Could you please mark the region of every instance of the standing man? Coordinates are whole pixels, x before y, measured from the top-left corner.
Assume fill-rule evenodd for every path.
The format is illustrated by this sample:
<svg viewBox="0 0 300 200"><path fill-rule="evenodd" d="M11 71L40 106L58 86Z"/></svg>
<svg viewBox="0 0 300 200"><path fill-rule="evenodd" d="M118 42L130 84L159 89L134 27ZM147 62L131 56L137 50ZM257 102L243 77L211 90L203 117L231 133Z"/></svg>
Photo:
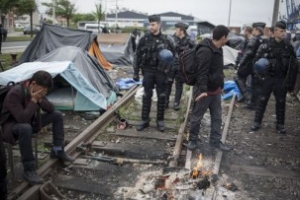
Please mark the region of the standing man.
<svg viewBox="0 0 300 200"><path fill-rule="evenodd" d="M253 61L256 53L260 45L264 42L261 36L263 35L264 31L265 23L253 23L253 35L255 36L250 39L245 52L238 66L238 73L237 71L239 83L238 84L239 88L242 93L246 91L245 83L248 76L250 75L252 76L251 85L251 96L250 100L246 101L246 108L249 109L254 110L255 108L259 93L260 85L260 83L258 79L253 73Z"/></svg>
<svg viewBox="0 0 300 200"><path fill-rule="evenodd" d="M188 25L185 24L181 22L175 24L176 30L175 28L175 33L174 37L175 41L175 49L177 54L177 58L174 63L173 66L167 75L168 77L167 87L166 94L166 108L168 108L169 104L169 98L171 93L172 87L175 78L175 88L176 86L175 94L175 98L173 106L174 110L179 110L180 108L180 100L182 95L183 89L183 82L178 72L178 67L179 63L178 58L183 51L193 47L196 45L195 44L188 35L186 31L188 29Z"/></svg>
<svg viewBox="0 0 300 200"><path fill-rule="evenodd" d="M157 104L157 129L162 132L164 131L164 120L165 100L166 82L167 78L166 73L168 69L171 65L174 57L175 49L172 42L167 36L161 33L161 29L160 18L158 15L149 16L150 28L150 33L145 34L145 36L141 38L138 44L135 56L134 71L134 75L133 79L136 81L139 81L139 72L141 68L143 79L143 84L144 90L142 110L142 120L141 124L137 127L137 131L140 131L144 129L149 126L150 119L149 115L151 107L151 98L153 93L153 89L156 88L157 95L158 99ZM161 56L165 58L167 62L162 62L163 60L159 58ZM164 53L164 55L160 55L160 52Z"/></svg>
<svg viewBox="0 0 300 200"><path fill-rule="evenodd" d="M70 162L74 160L66 154L63 146L64 140L63 117L61 112L54 110L53 104L47 100L46 95L48 91L52 86L52 76L47 72L43 71L39 71L34 73L31 79L27 82L15 86L9 91L4 100L0 119L2 127L4 141L15 145L17 139L19 142L21 156L21 160L24 168L23 178L32 185L44 183L43 181L36 172L35 159L32 151L31 138L34 133L38 133L41 128L49 124L52 124L53 138L53 147L50 156L52 158L57 158L63 161ZM42 115L40 111L41 108L44 112Z"/></svg>
<svg viewBox="0 0 300 200"><path fill-rule="evenodd" d="M0 128L0 199L2 200L6 200L7 198L7 186L6 177L7 173L6 166L6 154L5 154L3 142L2 135L1 126Z"/></svg>
<svg viewBox="0 0 300 200"><path fill-rule="evenodd" d="M210 109L211 121L210 144L215 147L225 151L231 150L224 144L220 141L221 139L222 110L221 103L221 95L224 82L223 65L224 67L222 46L224 46L228 40L227 37L229 33L229 29L222 25L214 27L212 40L207 38L200 42L197 47L196 60L198 68L197 73L197 80L193 90L194 103L191 117L190 122L189 138L188 149L193 151L197 146L197 141L200 128L201 121L207 109Z"/></svg>
<svg viewBox="0 0 300 200"><path fill-rule="evenodd" d="M266 44L261 45L259 49L255 58L256 64L259 65L262 57L268 60L268 65L258 67L266 67L266 73L262 75L262 92L260 97L258 101L258 105L256 109L254 123L251 127L251 130L255 131L260 129L264 113L270 96L273 91L276 102L276 128L279 133L284 134L286 131L284 126L285 118L285 108L286 96L287 92L292 92L295 84L299 66L298 65L294 49L290 43L284 40L285 36L286 25L284 21L280 21L275 24L274 31L274 38L270 38Z"/></svg>

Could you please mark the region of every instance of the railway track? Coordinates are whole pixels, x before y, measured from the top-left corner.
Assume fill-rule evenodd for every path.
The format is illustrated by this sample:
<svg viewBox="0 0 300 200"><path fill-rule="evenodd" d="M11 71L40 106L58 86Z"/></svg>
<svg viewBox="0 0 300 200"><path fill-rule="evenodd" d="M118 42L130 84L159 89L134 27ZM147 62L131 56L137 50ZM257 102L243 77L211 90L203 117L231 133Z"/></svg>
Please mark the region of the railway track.
<svg viewBox="0 0 300 200"><path fill-rule="evenodd" d="M82 194L85 194L83 199L88 199L90 194L94 195L89 199L116 199L115 193L120 192L116 189L126 186L132 186L136 181L140 173L144 173L144 171L154 171L168 166L177 167L180 157L184 131L187 123L187 117L189 112L186 106L177 112L172 109L167 109L165 117L166 129L164 133L156 131L155 123L151 123L149 128L142 132L136 132L134 127L138 122L141 107L137 102L133 101L134 95L139 88L135 87L127 92L120 100L101 116L97 119L65 147L66 152L77 158L75 162L68 166L61 167L61 164L55 159L51 159L38 169L38 174L48 181L43 185L29 186L28 182L23 182L13 189L9 194L8 199L22 199L26 200L43 199L54 199L62 195L67 199L82 199ZM125 118L130 125L124 130L116 130L120 117ZM191 101L191 96L185 96L183 105L190 105ZM54 189L48 189L53 185L60 189L59 191ZM74 196L70 195L67 191L74 191ZM153 102L152 108L155 110L156 106ZM154 117L155 112L152 112L150 116Z"/></svg>
<svg viewBox="0 0 300 200"><path fill-rule="evenodd" d="M272 109L274 101L269 102L263 129L255 133L249 131L254 112L250 112L239 107L235 102L235 98L228 102L224 102L223 117L223 135L222 140L234 148L231 152L223 153L210 147L207 141L209 137L209 116L204 118L201 129L200 148L193 152L188 151L183 145L186 134L189 110L191 103L191 93L183 99L185 107L178 112L167 109L166 114L166 132L162 133L156 131L154 122L149 128L142 132L136 132L133 126L137 124L140 106L137 102L133 103L133 97L138 88L132 88L118 103L105 113L67 145L66 151L77 158L72 165L62 168L56 160L50 160L39 169L37 173L49 180L43 186L30 186L24 181L10 193L9 199L59 199L59 195L64 196L60 199L98 199L104 200L117 199L194 199L239 199L243 200L262 199L288 199L295 200L299 199L300 178L300 146L299 125L300 116L299 112L295 112L295 102L287 102L287 114L292 113L292 117L287 117L287 124L288 134L284 136L275 133L273 125L274 114ZM130 125L126 130L116 130L118 116L127 119ZM203 175L192 179L192 173L199 162L201 156L199 172ZM207 176L210 186L200 187L199 183L205 182ZM59 190L49 189L53 185ZM155 111L150 116L155 117ZM151 106L155 110L155 104ZM174 173L178 179L174 178Z"/></svg>

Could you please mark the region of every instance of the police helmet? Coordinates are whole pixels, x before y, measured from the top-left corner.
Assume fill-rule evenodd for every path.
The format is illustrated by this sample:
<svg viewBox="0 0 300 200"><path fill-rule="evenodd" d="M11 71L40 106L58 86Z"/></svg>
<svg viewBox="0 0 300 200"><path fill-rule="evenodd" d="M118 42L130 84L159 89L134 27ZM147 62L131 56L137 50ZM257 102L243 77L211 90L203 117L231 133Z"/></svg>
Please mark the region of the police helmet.
<svg viewBox="0 0 300 200"><path fill-rule="evenodd" d="M259 60L254 63L254 69L256 73L260 74L264 74L268 72L269 66L269 60L265 58L260 58Z"/></svg>
<svg viewBox="0 0 300 200"><path fill-rule="evenodd" d="M167 64L172 64L172 63L174 59L173 53L170 50L166 49L161 49L163 50L159 51L158 57L159 61L164 63Z"/></svg>

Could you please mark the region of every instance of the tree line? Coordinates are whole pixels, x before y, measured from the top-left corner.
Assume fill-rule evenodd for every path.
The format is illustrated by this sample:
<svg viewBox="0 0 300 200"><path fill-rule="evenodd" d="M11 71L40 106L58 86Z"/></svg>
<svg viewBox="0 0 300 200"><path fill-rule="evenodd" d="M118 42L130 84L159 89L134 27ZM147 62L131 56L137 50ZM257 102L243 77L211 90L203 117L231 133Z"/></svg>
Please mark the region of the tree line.
<svg viewBox="0 0 300 200"><path fill-rule="evenodd" d="M66 19L68 28L70 25L70 21L73 21L75 24L79 21L92 21L96 20L100 25L100 21L104 19L104 13L102 9L102 5L100 3L95 5L95 10L88 14L76 13L76 5L69 0L55 0L55 3L43 3L41 4L47 7L46 14L52 16L53 10L54 8L56 17L62 17ZM30 21L31 37L33 33L33 22L32 24L33 18L33 13L36 11L37 7L35 0L0 0L0 8L1 24L4 24L5 15L11 11L20 16L26 14L30 16Z"/></svg>

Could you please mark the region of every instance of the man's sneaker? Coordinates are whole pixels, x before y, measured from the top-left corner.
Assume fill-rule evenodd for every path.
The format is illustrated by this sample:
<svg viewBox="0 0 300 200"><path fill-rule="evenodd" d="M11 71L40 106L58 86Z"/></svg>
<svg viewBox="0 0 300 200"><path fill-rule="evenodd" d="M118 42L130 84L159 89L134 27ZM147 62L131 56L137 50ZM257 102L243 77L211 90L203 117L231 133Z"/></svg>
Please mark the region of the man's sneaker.
<svg viewBox="0 0 300 200"><path fill-rule="evenodd" d="M256 131L260 129L261 128L261 124L256 122L251 126L251 130L254 131Z"/></svg>
<svg viewBox="0 0 300 200"><path fill-rule="evenodd" d="M137 132L138 131L141 131L146 128L149 127L149 121L142 121L141 124L136 127Z"/></svg>
<svg viewBox="0 0 300 200"><path fill-rule="evenodd" d="M164 126L164 121L157 121L157 128L160 132L164 132L165 127Z"/></svg>
<svg viewBox="0 0 300 200"><path fill-rule="evenodd" d="M177 111L178 109L179 111L180 107L179 103L175 102L174 101L173 109Z"/></svg>
<svg viewBox="0 0 300 200"><path fill-rule="evenodd" d="M286 132L286 130L284 126L285 125L279 124L276 125L276 130L281 134L285 134Z"/></svg>
<svg viewBox="0 0 300 200"><path fill-rule="evenodd" d="M189 141L189 142L187 146L187 148L191 151L195 150L198 146L197 145L197 141L193 140Z"/></svg>
<svg viewBox="0 0 300 200"><path fill-rule="evenodd" d="M232 149L230 148L224 144L220 141L216 143L210 143L211 145L212 146L219 149L223 151L229 151Z"/></svg>
<svg viewBox="0 0 300 200"><path fill-rule="evenodd" d="M57 158L62 161L67 162L73 162L75 159L69 156L65 153L64 149L58 151L54 151L52 148L50 156L52 158Z"/></svg>
<svg viewBox="0 0 300 200"><path fill-rule="evenodd" d="M34 185L43 184L44 182L45 181L41 178L39 176L36 172L35 170L33 171L24 171L23 176L24 180L26 180L29 184Z"/></svg>

